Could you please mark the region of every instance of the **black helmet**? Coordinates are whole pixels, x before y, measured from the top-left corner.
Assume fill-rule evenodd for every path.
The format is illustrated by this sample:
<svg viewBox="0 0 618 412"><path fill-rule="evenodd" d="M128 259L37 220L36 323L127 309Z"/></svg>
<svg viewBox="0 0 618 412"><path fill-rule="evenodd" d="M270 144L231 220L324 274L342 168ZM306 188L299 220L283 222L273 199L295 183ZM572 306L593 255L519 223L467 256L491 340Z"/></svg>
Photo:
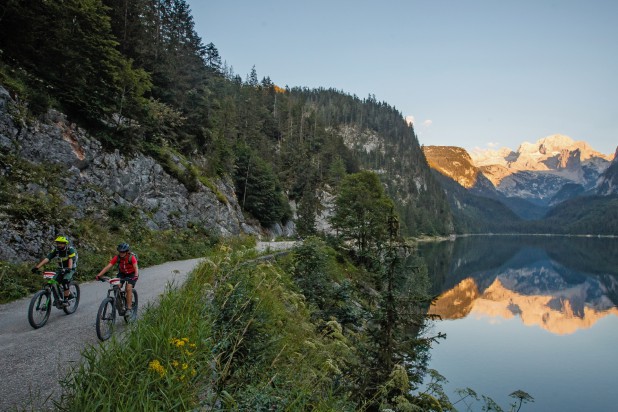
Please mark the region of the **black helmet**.
<svg viewBox="0 0 618 412"><path fill-rule="evenodd" d="M117 251L120 252L125 252L129 251L129 244L125 243L120 243L117 247Z"/></svg>

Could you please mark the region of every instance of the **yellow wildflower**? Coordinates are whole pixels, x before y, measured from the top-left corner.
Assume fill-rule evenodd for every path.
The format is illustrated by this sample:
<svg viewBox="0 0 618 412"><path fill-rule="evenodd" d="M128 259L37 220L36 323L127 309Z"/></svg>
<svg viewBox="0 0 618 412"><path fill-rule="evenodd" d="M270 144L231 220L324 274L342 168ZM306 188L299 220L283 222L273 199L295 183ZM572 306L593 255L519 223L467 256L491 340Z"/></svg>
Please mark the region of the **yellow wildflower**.
<svg viewBox="0 0 618 412"><path fill-rule="evenodd" d="M183 346L189 341L188 338L184 338L180 339L176 338L171 338L169 342L177 347L181 347Z"/></svg>
<svg viewBox="0 0 618 412"><path fill-rule="evenodd" d="M166 372L164 367L160 364L159 360L155 359L149 363L149 370L151 370L157 373L162 377L164 376Z"/></svg>

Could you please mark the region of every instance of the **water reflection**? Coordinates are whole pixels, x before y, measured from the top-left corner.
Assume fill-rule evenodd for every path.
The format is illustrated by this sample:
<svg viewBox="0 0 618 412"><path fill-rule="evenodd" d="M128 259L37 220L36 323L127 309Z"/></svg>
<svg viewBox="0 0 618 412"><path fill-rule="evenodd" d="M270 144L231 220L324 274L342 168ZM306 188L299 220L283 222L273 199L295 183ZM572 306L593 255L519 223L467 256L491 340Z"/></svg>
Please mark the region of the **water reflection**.
<svg viewBox="0 0 618 412"><path fill-rule="evenodd" d="M618 315L618 239L551 237L491 236L459 238L453 242L430 243L421 245L419 251L428 264L433 291L439 298L429 311L446 319L461 319L471 314L508 319L518 317L526 326L538 326L557 335L571 334L580 329L587 329L604 317L611 314Z"/></svg>

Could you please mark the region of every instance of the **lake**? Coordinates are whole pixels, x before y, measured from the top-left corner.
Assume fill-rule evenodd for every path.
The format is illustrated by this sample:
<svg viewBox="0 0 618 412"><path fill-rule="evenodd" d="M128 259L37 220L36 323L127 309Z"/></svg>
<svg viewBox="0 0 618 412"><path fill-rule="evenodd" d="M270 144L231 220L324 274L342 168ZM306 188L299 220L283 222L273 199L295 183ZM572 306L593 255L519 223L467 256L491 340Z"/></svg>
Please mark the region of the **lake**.
<svg viewBox="0 0 618 412"><path fill-rule="evenodd" d="M432 284L432 293L440 296L429 311L442 317L432 328L433 333L444 332L448 337L432 348L429 367L435 369L450 382L443 387L453 403L459 398L455 389L470 387L478 394L491 397L507 412L514 401L508 394L520 389L531 395L535 402L522 405L521 412L542 411L618 411L618 239L533 236L470 236L450 241L419 244L419 253L427 263ZM468 410L463 401L455 405L460 412ZM481 411L481 402L473 402L472 411Z"/></svg>

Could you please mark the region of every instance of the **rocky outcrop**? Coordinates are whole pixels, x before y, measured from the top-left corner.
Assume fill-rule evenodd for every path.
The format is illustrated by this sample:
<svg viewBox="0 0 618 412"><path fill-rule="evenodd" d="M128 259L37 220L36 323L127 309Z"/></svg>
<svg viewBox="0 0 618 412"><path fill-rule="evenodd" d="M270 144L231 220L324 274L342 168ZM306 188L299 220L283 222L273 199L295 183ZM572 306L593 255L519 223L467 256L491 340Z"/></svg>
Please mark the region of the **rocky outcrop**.
<svg viewBox="0 0 618 412"><path fill-rule="evenodd" d="M12 111L17 105L6 90L0 86L0 151L7 156L15 156L33 163L53 166L54 174L48 176L62 187L62 202L74 210L73 218L79 219L88 216L97 219L106 219L105 211L115 206L124 205L136 208L140 213L145 225L153 229L181 228L196 225L222 236L232 236L244 233L259 234L259 226L249 224L245 219L236 199L232 182L224 179L212 181L218 193L198 182L198 188L189 192L184 185L164 171L154 158L137 153L132 155L118 151L108 152L103 149L102 144L84 130L69 122L65 116L55 111L50 111L42 118L33 122L16 122ZM53 232L67 230L61 227L50 227L43 222L15 220L0 210L0 243L4 244L0 251L0 259L9 261L30 259L40 254L40 242L48 242ZM19 188L27 193L46 195L46 187L32 183ZM10 181L11 170L0 170L0 175ZM294 228L278 228L283 233Z"/></svg>
<svg viewBox="0 0 618 412"><path fill-rule="evenodd" d="M436 170L446 176L454 180L462 186L468 189L473 188L477 183L480 172L478 168L473 165L471 157L466 150L458 147L446 146L423 146L423 151L430 167Z"/></svg>
<svg viewBox="0 0 618 412"><path fill-rule="evenodd" d="M618 146L611 164L599 178L596 185L596 193L605 196L618 194Z"/></svg>

